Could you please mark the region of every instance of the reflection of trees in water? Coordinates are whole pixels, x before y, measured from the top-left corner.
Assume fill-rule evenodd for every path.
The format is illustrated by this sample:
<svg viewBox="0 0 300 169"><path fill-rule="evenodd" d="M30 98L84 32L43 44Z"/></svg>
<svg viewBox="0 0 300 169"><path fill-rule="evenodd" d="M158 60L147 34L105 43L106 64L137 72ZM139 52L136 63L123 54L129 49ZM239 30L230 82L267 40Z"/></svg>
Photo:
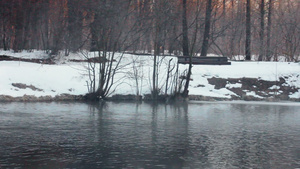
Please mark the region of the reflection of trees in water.
<svg viewBox="0 0 300 169"><path fill-rule="evenodd" d="M100 101L95 102L97 101L93 102L87 102L89 108L89 112L93 114L98 113L102 114L104 109L108 107L107 102L102 101L98 102Z"/></svg>
<svg viewBox="0 0 300 169"><path fill-rule="evenodd" d="M202 168L209 167L208 157L211 147L209 137L204 134L199 135L195 134L194 128L190 128L189 119L189 104L185 103L166 105L156 105L152 106L152 121L151 125L152 137L152 154L158 154L161 158L158 163L167 164L171 168L184 168L182 167ZM197 129L201 131L201 128Z"/></svg>
<svg viewBox="0 0 300 169"><path fill-rule="evenodd" d="M287 149L283 151L282 150L283 147L288 147L289 143L285 142L286 139L277 134L280 133L286 133L292 131L283 131L285 127L282 121L286 121L285 116L289 114L285 113L288 111L292 111L294 107L281 106L273 105L264 105L232 104L231 106L235 113L231 115L236 117L236 125L240 126L240 131L235 133L233 140L235 145L235 151L233 152L234 164L236 166L244 166L247 168L271 168L275 166L280 167L284 162L291 163L294 161L286 154L293 154ZM293 140L291 137L287 140Z"/></svg>
<svg viewBox="0 0 300 169"><path fill-rule="evenodd" d="M271 168L276 161L293 161L292 156L287 156L283 153L293 154L289 148L283 149L287 152L282 152L282 146L288 146L284 139L279 137L278 133L285 131L286 120L287 112L283 106L250 105L242 104L217 105L211 104L198 105L180 104L164 105L166 104L104 103L106 104L93 106L91 109L95 116L94 127L96 151L100 152L101 158L107 166L112 165L106 161L114 160L124 164L130 164L134 166L144 167L148 166L163 165L173 168L181 168L186 167L197 168L237 168L242 167L251 168ZM119 167L129 167L120 164Z"/></svg>
<svg viewBox="0 0 300 169"><path fill-rule="evenodd" d="M184 158L187 154L189 148L188 119L188 105L186 104L169 105L161 104L151 104L152 109L151 134L151 150L152 154L156 154L157 156L158 163L165 164L169 167L174 168L183 168L185 160Z"/></svg>
<svg viewBox="0 0 300 169"><path fill-rule="evenodd" d="M42 103L10 104L4 109L0 119L1 123L0 138L4 141L0 142L1 155L0 163L9 166L8 168L21 167L33 167L53 164L53 168L164 168L182 168L186 167L193 168L295 168L299 167L300 127L299 123L300 116L299 107L270 105L198 104L182 104L170 105L160 104L156 105L128 103L115 103L108 102L88 105L76 103ZM53 159L57 159L54 163Z"/></svg>

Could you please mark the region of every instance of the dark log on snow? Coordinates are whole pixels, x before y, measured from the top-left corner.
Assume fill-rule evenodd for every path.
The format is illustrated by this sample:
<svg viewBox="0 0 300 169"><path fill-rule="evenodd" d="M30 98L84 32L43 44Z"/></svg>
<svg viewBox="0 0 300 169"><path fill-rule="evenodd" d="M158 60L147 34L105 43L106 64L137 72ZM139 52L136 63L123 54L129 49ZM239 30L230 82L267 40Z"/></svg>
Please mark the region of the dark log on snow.
<svg viewBox="0 0 300 169"><path fill-rule="evenodd" d="M197 65L231 65L231 62L228 62L228 58L226 57L191 57L192 64ZM181 64L189 64L190 57L186 56L178 56L178 63Z"/></svg>

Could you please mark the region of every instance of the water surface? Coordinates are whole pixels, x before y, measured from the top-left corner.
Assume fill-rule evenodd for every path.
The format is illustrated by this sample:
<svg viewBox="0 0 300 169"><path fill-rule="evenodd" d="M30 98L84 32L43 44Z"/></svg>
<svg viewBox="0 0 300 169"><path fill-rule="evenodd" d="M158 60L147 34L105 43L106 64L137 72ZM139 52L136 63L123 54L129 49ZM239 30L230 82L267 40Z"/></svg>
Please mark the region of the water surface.
<svg viewBox="0 0 300 169"><path fill-rule="evenodd" d="M293 105L222 103L201 103L166 105L159 105L128 103L109 103L92 105L83 103L0 103L0 168L279 168L300 168L300 113L298 105Z"/></svg>

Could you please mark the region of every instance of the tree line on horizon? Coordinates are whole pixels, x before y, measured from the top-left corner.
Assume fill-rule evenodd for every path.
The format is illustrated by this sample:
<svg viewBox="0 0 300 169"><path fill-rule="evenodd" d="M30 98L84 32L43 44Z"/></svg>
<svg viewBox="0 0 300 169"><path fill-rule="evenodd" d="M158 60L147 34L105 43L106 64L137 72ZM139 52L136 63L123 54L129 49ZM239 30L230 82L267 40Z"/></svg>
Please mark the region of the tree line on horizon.
<svg viewBox="0 0 300 169"><path fill-rule="evenodd" d="M299 61L300 57L300 0L294 0L0 0L0 49L17 51L37 49L46 51L54 55L63 50L66 56L71 52L77 52L83 49L94 51L127 51L160 55L171 54L189 56L207 56L208 52L229 57L240 55L246 56L247 61L254 56L261 61L277 60L277 56L285 56L287 61Z"/></svg>

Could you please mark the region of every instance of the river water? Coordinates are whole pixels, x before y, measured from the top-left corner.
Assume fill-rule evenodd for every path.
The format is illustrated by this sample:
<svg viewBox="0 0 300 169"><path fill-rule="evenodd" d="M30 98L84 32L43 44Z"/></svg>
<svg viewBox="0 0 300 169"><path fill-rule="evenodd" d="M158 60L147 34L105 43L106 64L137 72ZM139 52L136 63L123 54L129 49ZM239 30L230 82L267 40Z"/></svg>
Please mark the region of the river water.
<svg viewBox="0 0 300 169"><path fill-rule="evenodd" d="M300 105L293 105L277 104L211 103L198 102L172 105L157 104L117 103L109 103L102 104L70 103L0 103L0 168L117 168L252 168L268 168L289 169L300 168Z"/></svg>

